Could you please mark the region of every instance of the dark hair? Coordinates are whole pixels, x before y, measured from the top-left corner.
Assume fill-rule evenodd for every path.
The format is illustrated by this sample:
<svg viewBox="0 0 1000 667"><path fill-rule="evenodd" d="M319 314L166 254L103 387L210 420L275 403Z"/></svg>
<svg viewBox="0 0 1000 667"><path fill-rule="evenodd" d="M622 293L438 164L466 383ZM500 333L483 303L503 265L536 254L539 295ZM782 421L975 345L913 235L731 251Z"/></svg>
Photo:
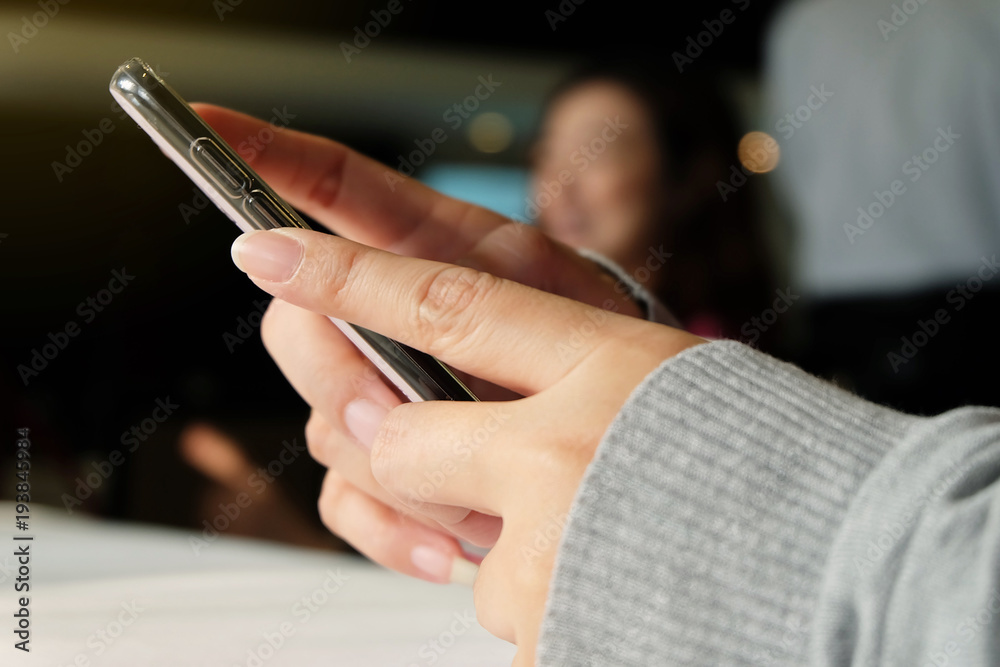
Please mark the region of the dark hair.
<svg viewBox="0 0 1000 667"><path fill-rule="evenodd" d="M566 93L585 84L605 81L623 86L637 96L651 113L657 133L657 140L662 153L671 157L671 165L683 169L707 147L736 159L737 127L729 106L712 79L695 78L693 74L685 76L678 73L671 64L657 65L655 61L626 58L594 61L577 68L548 95L546 109Z"/></svg>
<svg viewBox="0 0 1000 667"><path fill-rule="evenodd" d="M669 276L655 292L683 323L709 311L721 324L718 336L739 338L742 326L765 308L773 287L772 271L757 210L754 187L748 183L736 192L706 197L699 210L684 220L663 220L657 234L672 244L665 250L675 253L668 265ZM732 166L739 167L737 148L741 134L729 104L719 90L716 77L697 77L695 73L679 74L671 63L648 58L599 59L577 69L548 95L546 109L568 92L591 83L606 82L622 86L634 94L650 112L660 154L665 157L663 179L682 181L703 157L709 156L717 167L713 182L728 183Z"/></svg>

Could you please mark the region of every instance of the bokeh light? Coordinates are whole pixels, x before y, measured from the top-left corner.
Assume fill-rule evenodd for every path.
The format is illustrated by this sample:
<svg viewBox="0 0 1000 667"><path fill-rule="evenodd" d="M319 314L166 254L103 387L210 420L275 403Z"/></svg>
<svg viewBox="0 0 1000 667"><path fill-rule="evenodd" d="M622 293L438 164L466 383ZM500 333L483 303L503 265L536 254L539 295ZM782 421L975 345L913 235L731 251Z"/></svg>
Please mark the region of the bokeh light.
<svg viewBox="0 0 1000 667"><path fill-rule="evenodd" d="M745 169L750 172L760 174L767 173L775 169L780 160L780 147L775 138L765 132L759 131L753 131L746 134L739 142L737 152L738 158Z"/></svg>

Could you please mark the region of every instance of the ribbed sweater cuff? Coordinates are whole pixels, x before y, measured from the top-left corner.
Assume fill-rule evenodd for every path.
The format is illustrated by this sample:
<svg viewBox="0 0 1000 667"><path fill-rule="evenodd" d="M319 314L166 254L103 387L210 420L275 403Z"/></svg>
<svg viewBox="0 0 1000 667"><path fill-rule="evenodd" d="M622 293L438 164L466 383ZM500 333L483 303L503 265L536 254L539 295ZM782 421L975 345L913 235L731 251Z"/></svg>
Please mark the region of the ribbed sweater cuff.
<svg viewBox="0 0 1000 667"><path fill-rule="evenodd" d="M605 435L573 504L557 558L539 649L539 665L634 665L803 664L806 655L808 630L832 544L853 497L866 476L916 419L869 403L737 342L719 341L692 348L661 365L633 393Z"/></svg>

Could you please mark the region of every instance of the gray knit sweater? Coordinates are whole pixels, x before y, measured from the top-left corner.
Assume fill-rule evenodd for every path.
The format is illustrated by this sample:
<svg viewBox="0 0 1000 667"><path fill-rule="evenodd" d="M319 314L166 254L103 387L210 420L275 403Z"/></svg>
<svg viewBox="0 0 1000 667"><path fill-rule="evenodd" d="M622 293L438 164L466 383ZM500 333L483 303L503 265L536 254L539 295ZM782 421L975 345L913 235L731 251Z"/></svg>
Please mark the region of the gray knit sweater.
<svg viewBox="0 0 1000 667"><path fill-rule="evenodd" d="M664 363L637 388L607 432L584 479L567 522L554 573L538 652L538 665L812 665L907 666L1000 665L1000 408L965 408L931 418L908 416L865 402L795 368L733 341L697 346Z"/></svg>

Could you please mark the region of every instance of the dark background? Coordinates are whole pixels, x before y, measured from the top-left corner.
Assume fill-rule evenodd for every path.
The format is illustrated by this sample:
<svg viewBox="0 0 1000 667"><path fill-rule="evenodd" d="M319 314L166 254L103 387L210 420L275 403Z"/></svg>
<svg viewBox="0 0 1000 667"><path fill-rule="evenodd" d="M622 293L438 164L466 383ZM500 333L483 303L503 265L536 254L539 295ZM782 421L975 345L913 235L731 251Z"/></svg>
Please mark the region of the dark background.
<svg viewBox="0 0 1000 667"><path fill-rule="evenodd" d="M132 55L146 58L185 98L225 104L265 118L275 106L296 114L291 127L331 136L388 163L440 124L441 111L472 92L478 75L492 74L506 86L482 108L503 113L514 123L515 139L501 154L479 154L464 137L442 145L434 160L523 166L544 94L578 60L642 51L668 58L733 3L632 3L585 0L553 28L545 11L559 11L560 2L474 2L401 0L405 9L349 64L338 47L388 2L211 2L88 2L73 0L15 52L7 37L0 46L0 136L6 205L0 221L0 282L5 289L0 322L0 451L8 464L17 426L30 428L34 444L33 499L54 504L120 444L121 434L151 415L156 399L169 399L181 406L80 508L95 513L182 525L200 524L196 501L207 484L177 457L177 437L184 425L201 420L217 425L244 443L261 464L273 458L283 439L300 438L308 411L264 352L257 333L230 352L224 340L265 296L231 264L228 248L237 230L212 207L185 221L181 205L194 203L193 186L132 123L112 111L107 85L114 68ZM778 3L755 0L688 69L686 77L721 71L752 82L759 63L763 29ZM304 456L281 482L291 497L312 515L322 470ZM72 320L82 331L27 385L17 370ZM51 164L108 118L115 127L72 172L58 180ZM106 287L114 269L136 277L91 323L84 323L76 306ZM21 30L22 18L39 12L37 2L0 3L2 33ZM11 498L13 475L5 475L0 494Z"/></svg>

